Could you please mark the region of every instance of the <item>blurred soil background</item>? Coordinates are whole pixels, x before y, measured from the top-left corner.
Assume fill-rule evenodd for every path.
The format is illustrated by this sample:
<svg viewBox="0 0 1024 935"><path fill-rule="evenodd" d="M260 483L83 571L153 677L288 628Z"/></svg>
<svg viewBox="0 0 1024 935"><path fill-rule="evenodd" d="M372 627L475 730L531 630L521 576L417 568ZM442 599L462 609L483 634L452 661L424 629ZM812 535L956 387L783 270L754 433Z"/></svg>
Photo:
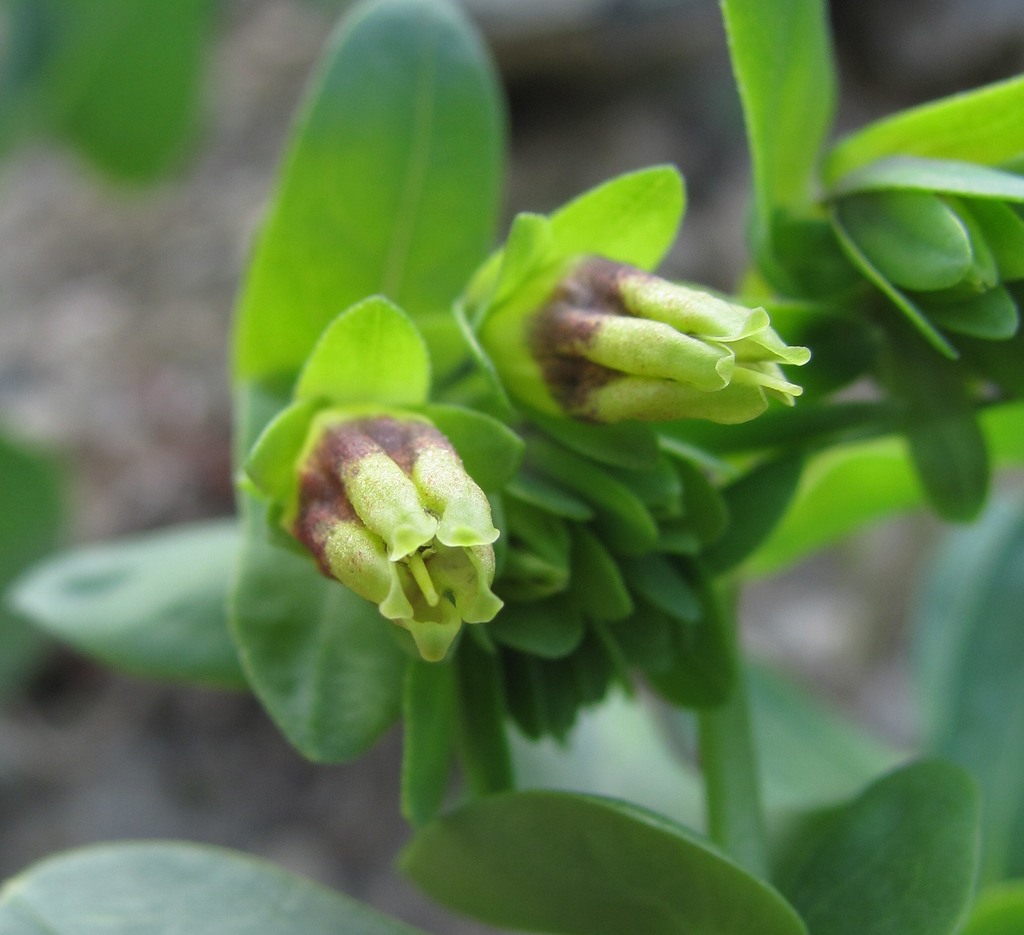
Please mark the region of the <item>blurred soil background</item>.
<svg viewBox="0 0 1024 935"><path fill-rule="evenodd" d="M71 490L66 543L99 540L233 510L229 456L230 404L225 364L233 301L297 101L340 6L323 0L222 0L215 21L216 40L207 62L201 128L180 170L154 186L134 190L112 185L67 151L38 144L14 151L0 170L0 421L61 455ZM136 681L56 648L26 686L0 709L0 879L51 852L87 842L136 837L182 838L227 845L270 858L435 931L472 933L481 929L446 917L399 879L389 865L408 833L397 812L399 738L396 731L356 765L312 766L292 751L249 697ZM506 210L548 210L615 173L659 162L675 162L688 178L689 206L682 235L664 271L728 290L741 272L747 169L740 112L731 81L717 6L708 0L477 0L468 4L496 53L511 97L511 166ZM752 647L843 702L894 741L913 739L906 690L903 620L910 586L935 523L913 519L887 525L774 581L755 584L746 598L746 636ZM1024 6L1013 0L835 0L833 14L842 62L841 128L850 128L887 111L1024 70Z"/></svg>

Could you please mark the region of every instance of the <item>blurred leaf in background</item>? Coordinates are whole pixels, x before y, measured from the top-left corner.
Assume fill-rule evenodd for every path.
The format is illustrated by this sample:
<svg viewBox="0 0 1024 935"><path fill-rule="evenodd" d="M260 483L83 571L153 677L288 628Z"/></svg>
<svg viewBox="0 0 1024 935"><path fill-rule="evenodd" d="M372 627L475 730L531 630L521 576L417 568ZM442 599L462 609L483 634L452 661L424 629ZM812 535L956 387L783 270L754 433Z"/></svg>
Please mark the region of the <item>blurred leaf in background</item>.
<svg viewBox="0 0 1024 935"><path fill-rule="evenodd" d="M173 168L195 130L212 7L212 0L176 0L172 3L141 3L136 0L6 0L0 7L0 27L5 39L0 66L0 153L23 138L39 134L60 137L105 174L124 181L144 182Z"/></svg>
<svg viewBox="0 0 1024 935"><path fill-rule="evenodd" d="M57 542L63 512L61 474L52 459L0 434L0 573L0 591L5 590L10 582L27 567L47 553ZM41 657L45 644L43 637L0 604L0 702L20 686Z"/></svg>

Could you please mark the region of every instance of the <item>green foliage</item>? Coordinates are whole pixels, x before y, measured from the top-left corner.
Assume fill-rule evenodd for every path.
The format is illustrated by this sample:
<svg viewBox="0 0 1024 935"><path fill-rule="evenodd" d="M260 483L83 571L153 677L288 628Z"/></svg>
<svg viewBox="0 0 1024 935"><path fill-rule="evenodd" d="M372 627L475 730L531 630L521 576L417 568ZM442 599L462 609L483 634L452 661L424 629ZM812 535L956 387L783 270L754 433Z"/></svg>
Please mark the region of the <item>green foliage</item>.
<svg viewBox="0 0 1024 935"><path fill-rule="evenodd" d="M113 666L151 677L194 681L232 687L244 687L236 650L228 635L224 604L239 543L237 524L233 519L193 524L60 554L42 563L15 585L10 598L13 608L62 641Z"/></svg>
<svg viewBox="0 0 1024 935"><path fill-rule="evenodd" d="M944 518L969 522L982 510L994 467L1024 462L1020 313L1024 276L1021 78L883 119L826 150L836 91L826 5L818 0L724 0L723 13L749 136L753 174L753 264L742 301L648 276L673 244L686 202L683 178L669 165L629 172L585 192L548 216L519 212L503 246L492 243L500 196L504 111L485 49L456 6L437 0L366 0L346 14L307 93L239 301L234 357L241 522L206 523L61 555L28 574L13 592L14 607L79 650L141 674L251 687L289 741L313 761L358 757L401 717L403 723L402 812L417 830L402 866L432 897L496 925L571 935L689 934L952 935L967 917L980 850L983 881L1024 873L1019 643L1024 517L1017 506L992 513L941 556L918 613L930 752L943 756L875 778L905 757L785 683L744 666L731 602L743 575L778 568L891 513L926 504ZM182 132L206 6L193 0L150 14L122 0L105 0L118 17L86 22L83 1L21 0L13 34L19 41L0 102L52 97L51 120L110 171L140 177L157 170ZM0 929L81 933L80 919L102 917L132 931L142 910L152 930L412 932L276 870L215 851L142 844L76 853L30 870L0 893ZM425 536L402 554L300 545L299 498L318 483L333 497L308 527L378 535L360 510L400 511L396 488L339 460L323 470L310 456L325 427L363 419L429 421L459 453L453 469L415 477L426 442L386 451L430 526L455 498L487 528L473 543ZM0 446L14 532L0 543L0 574L12 574L52 540L53 489ZM563 770L586 761L580 740L611 690L641 742L610 747L612 763L575 782ZM555 791L511 791L539 781L624 794L647 765L649 793L699 827L697 773L702 778L707 837L621 801ZM152 99L154 81L171 118L133 150L117 143L125 111ZM686 762L669 764L642 713L638 682L676 710L663 720L686 744ZM494 580L489 613L465 614L427 663L417 626L448 626L444 612ZM413 580L422 609L387 613L374 588L354 592L376 559L400 585ZM1018 893L986 896L966 931L987 935L1020 918ZM811 346L806 399L788 409L800 391L779 366L804 364ZM864 403L835 395L852 383L872 394ZM445 815L458 774L466 802Z"/></svg>
<svg viewBox="0 0 1024 935"><path fill-rule="evenodd" d="M406 873L432 897L456 909L501 927L575 935L614 935L688 933L704 935L740 935L754 930L765 935L798 935L807 931L794 912L771 887L750 875L695 836L657 816L619 802L564 793L537 791L498 795L467 806L423 829L403 853L400 864Z"/></svg>
<svg viewBox="0 0 1024 935"><path fill-rule="evenodd" d="M64 513L63 486L59 469L50 457L26 447L0 434L0 518L0 593L27 568L56 545ZM0 700L17 687L30 673L44 651L44 642L38 632L4 606L0 604Z"/></svg>
<svg viewBox="0 0 1024 935"><path fill-rule="evenodd" d="M185 144L194 133L212 4L209 0L179 0L173 3L142 4L129 0L18 0L12 4L9 58L5 61L7 82L0 97L0 135L14 138L35 131L53 133L72 145L95 166L116 179L145 182L173 167L180 159Z"/></svg>
<svg viewBox="0 0 1024 935"><path fill-rule="evenodd" d="M421 0L376 0L353 9L339 27L310 86L239 303L234 363L238 377L249 380L297 372L326 326L338 313L369 295L382 294L419 319L443 314L490 245L496 218L502 164L503 116L495 80L479 40L453 6Z"/></svg>
<svg viewBox="0 0 1024 935"><path fill-rule="evenodd" d="M1024 717L1024 578L1024 507L1019 498L996 498L977 524L949 536L932 562L916 606L915 623L919 677L930 750L970 770L985 796L981 877L986 882L1024 875L1024 848L1021 834L1024 824L1024 756L1019 739Z"/></svg>
<svg viewBox="0 0 1024 935"><path fill-rule="evenodd" d="M341 895L261 861L218 848L176 843L128 843L96 846L66 853L34 865L6 882L0 892L0 930L13 935L169 935L186 930L197 935L220 935L257 931L264 935L337 935L417 935L417 930L385 917Z"/></svg>
<svg viewBox="0 0 1024 935"><path fill-rule="evenodd" d="M978 795L966 772L943 761L926 761L910 765L877 781L852 803L825 816L790 855L780 886L806 922L808 930L819 935L951 935L959 931L971 899L977 862Z"/></svg>

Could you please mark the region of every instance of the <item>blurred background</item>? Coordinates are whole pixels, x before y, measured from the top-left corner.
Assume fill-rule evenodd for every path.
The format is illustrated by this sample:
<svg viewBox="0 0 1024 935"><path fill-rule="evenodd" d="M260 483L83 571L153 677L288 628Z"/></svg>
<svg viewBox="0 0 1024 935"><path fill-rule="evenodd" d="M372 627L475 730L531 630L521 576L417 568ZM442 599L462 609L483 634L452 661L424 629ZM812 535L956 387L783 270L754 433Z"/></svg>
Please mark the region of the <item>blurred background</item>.
<svg viewBox="0 0 1024 935"><path fill-rule="evenodd" d="M85 22L96 0L6 1L0 7L0 418L4 432L56 458L63 484L62 544L74 544L231 512L230 403L225 364L233 301L294 112L308 74L344 3L322 0L182 0L188 25L155 24L153 46L70 47L54 77L36 77L50 16ZM68 651L27 641L0 666L0 879L51 852L86 842L129 837L174 837L224 844L267 857L424 926L455 933L478 929L450 921L397 878L389 864L407 834L397 811L399 736L395 732L357 764L327 767L307 765L277 734L253 699L204 690L152 684L117 675ZM509 95L511 153L505 219L518 210L546 211L615 173L661 162L677 163L687 178L690 202L682 234L663 271L728 290L743 271L747 166L740 109L731 80L718 8L712 0L464 0L498 62ZM922 516L871 531L775 580L755 583L746 598L745 637L760 656L782 664L897 744L914 740L906 690L905 617L917 569L941 527ZM840 131L907 105L1024 71L1024 7L1016 0L833 0L832 13L841 66ZM138 65L133 56L166 64L167 72L154 86L133 82L113 119L89 82L104 70ZM52 507L48 486L0 518L0 540Z"/></svg>

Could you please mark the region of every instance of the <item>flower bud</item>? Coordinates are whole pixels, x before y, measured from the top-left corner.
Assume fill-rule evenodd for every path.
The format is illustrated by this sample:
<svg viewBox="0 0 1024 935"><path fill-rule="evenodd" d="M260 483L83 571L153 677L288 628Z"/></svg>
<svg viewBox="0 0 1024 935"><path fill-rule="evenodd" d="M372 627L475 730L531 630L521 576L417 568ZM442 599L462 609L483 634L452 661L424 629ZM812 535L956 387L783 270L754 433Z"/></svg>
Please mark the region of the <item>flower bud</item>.
<svg viewBox="0 0 1024 935"><path fill-rule="evenodd" d="M323 572L378 606L383 615L409 630L424 660L442 660L463 624L492 620L503 603L490 591L496 568L492 544L497 537L486 496L469 476L448 439L431 424L418 417L381 416L357 418L330 411L315 419L299 470L297 501L284 522L295 537L309 549Z"/></svg>
<svg viewBox="0 0 1024 935"><path fill-rule="evenodd" d="M770 396L790 405L802 389L786 380L779 364L804 364L810 357L806 348L787 346L771 327L764 308L747 309L700 290L671 283L636 268L598 258L585 258L571 266L540 308L501 309L483 323L481 339L510 390L516 397L540 410L598 422L615 422L627 419L651 421L698 418L725 423L747 422L765 410Z"/></svg>

